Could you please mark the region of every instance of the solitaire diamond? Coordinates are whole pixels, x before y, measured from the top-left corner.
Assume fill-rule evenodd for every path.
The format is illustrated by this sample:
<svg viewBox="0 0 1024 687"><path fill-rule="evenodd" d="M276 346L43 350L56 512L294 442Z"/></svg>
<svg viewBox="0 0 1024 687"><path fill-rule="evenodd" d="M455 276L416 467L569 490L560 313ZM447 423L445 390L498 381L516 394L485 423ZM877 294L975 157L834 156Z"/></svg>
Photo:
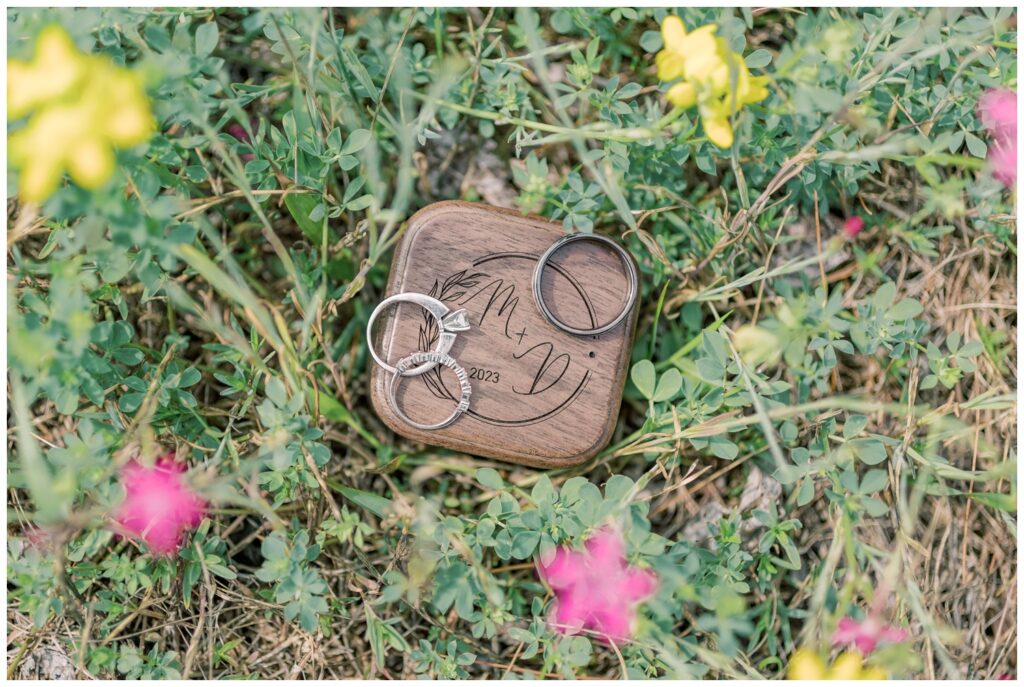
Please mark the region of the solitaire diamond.
<svg viewBox="0 0 1024 687"><path fill-rule="evenodd" d="M441 324L444 331L452 332L467 331L470 327L467 309L459 309L448 314L442 319Z"/></svg>

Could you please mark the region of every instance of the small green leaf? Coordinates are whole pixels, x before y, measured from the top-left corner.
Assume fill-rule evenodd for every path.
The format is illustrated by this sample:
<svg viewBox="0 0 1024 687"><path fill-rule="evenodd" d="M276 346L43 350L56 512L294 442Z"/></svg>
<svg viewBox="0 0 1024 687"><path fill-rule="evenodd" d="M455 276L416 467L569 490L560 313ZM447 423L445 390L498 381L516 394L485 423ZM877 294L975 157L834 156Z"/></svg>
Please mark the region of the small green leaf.
<svg viewBox="0 0 1024 687"><path fill-rule="evenodd" d="M897 321L902 321L914 317L923 311L923 307L918 301L908 298L902 300L887 311L887 316L891 319Z"/></svg>
<svg viewBox="0 0 1024 687"><path fill-rule="evenodd" d="M352 131L341 150L341 155L351 155L365 148L372 138L371 132L366 129L357 129Z"/></svg>
<svg viewBox="0 0 1024 687"><path fill-rule="evenodd" d="M1016 512L1016 495L999 493L976 492L967 494L969 497L983 504L996 509L1011 513Z"/></svg>
<svg viewBox="0 0 1024 687"><path fill-rule="evenodd" d="M958 355L965 358L978 356L984 352L984 348L981 342L977 341L972 341L963 345L958 351Z"/></svg>
<svg viewBox="0 0 1024 687"><path fill-rule="evenodd" d="M862 432L868 424L868 417L861 415L851 415L844 424L843 433L844 438L853 438Z"/></svg>
<svg viewBox="0 0 1024 687"><path fill-rule="evenodd" d="M364 194L346 203L345 206L348 211L357 212L370 207L374 200L374 196L371 194Z"/></svg>
<svg viewBox="0 0 1024 687"><path fill-rule="evenodd" d="M386 517L389 512L393 512L393 504L391 500L376 494L349 487L332 482L329 482L329 486L350 501L359 506L382 518Z"/></svg>
<svg viewBox="0 0 1024 687"><path fill-rule="evenodd" d="M205 57L211 54L217 46L219 39L219 30L216 21L210 21L200 25L196 30L195 39L195 50L197 55L201 57Z"/></svg>
<svg viewBox="0 0 1024 687"><path fill-rule="evenodd" d="M645 52L654 53L660 50L663 46L663 42L662 37L659 31L648 30L641 35L640 42L640 46Z"/></svg>
<svg viewBox="0 0 1024 687"><path fill-rule="evenodd" d="M887 459L887 454L884 445L876 439L857 439L847 442L846 446L855 452L858 459L868 465L875 465Z"/></svg>
<svg viewBox="0 0 1024 687"><path fill-rule="evenodd" d="M650 399L654 396L656 376L655 368L652 362L648 360L642 360L635 364L631 371L631 379L644 398Z"/></svg>
<svg viewBox="0 0 1024 687"><path fill-rule="evenodd" d="M287 391L282 381L276 377L270 377L265 384L265 393L268 399L274 403L277 407L286 407L288 400Z"/></svg>
<svg viewBox="0 0 1024 687"><path fill-rule="evenodd" d="M542 475L531 491L531 497L535 503L541 503L553 500L554 490L550 480L547 475Z"/></svg>
<svg viewBox="0 0 1024 687"><path fill-rule="evenodd" d="M630 494L634 486L633 480L626 476L622 475L614 475L608 481L605 486L605 500L620 502Z"/></svg>
<svg viewBox="0 0 1024 687"><path fill-rule="evenodd" d="M767 49L758 49L746 56L745 60L746 66L753 69L766 67L772 60L772 55Z"/></svg>
<svg viewBox="0 0 1024 687"><path fill-rule="evenodd" d="M866 512L873 517L880 517L889 511L889 509L885 502L873 497L862 497L861 502Z"/></svg>
<svg viewBox="0 0 1024 687"><path fill-rule="evenodd" d="M495 490L500 490L504 488L504 482L499 473L493 468L485 467L487 468L481 468L476 471L476 478L479 483L485 487Z"/></svg>
<svg viewBox="0 0 1024 687"><path fill-rule="evenodd" d="M971 133L967 133L965 138L968 150L974 156L980 158L986 157L987 151L987 145L977 136Z"/></svg>
<svg viewBox="0 0 1024 687"><path fill-rule="evenodd" d="M540 540L540 533L526 530L518 532L513 539L512 548L512 556L518 559L524 559L532 556L538 545Z"/></svg>
<svg viewBox="0 0 1024 687"><path fill-rule="evenodd" d="M123 395L119 402L119 406L123 413L132 413L138 409L142 402L146 394L133 392Z"/></svg>
<svg viewBox="0 0 1024 687"><path fill-rule="evenodd" d="M261 545L261 553L264 559L268 561L280 561L287 557L287 544L282 535L274 533L265 538Z"/></svg>
<svg viewBox="0 0 1024 687"><path fill-rule="evenodd" d="M866 494L872 494L884 488L888 481L888 472L882 469L872 469L862 477L859 489L859 493Z"/></svg>
<svg viewBox="0 0 1024 687"><path fill-rule="evenodd" d="M550 22L551 27L559 34L566 34L573 29L573 24L571 15L567 9L563 8L556 11L551 15Z"/></svg>
<svg viewBox="0 0 1024 687"><path fill-rule="evenodd" d="M656 402L666 401L672 399L680 390L682 383L682 376L678 369L673 367L668 369L660 378L652 399Z"/></svg>
<svg viewBox="0 0 1024 687"><path fill-rule="evenodd" d="M728 460L733 460L738 456L739 448L735 443L721 436L714 436L709 439L709 448L716 457Z"/></svg>
<svg viewBox="0 0 1024 687"><path fill-rule="evenodd" d="M798 506L803 506L809 503L813 498L815 494L815 487L813 479L807 478L801 482L798 494L797 503Z"/></svg>
<svg viewBox="0 0 1024 687"><path fill-rule="evenodd" d="M119 362L129 365L136 365L142 362L146 356L140 349L129 347L122 347L115 349L112 353L113 357Z"/></svg>
<svg viewBox="0 0 1024 687"><path fill-rule="evenodd" d="M290 193L285 196L285 204L294 220L302 232L314 243L319 246L322 242L324 226L322 221L315 221L311 217L316 208L322 203L320 199L316 194L302 193Z"/></svg>
<svg viewBox="0 0 1024 687"><path fill-rule="evenodd" d="M194 385L201 380L201 373L194 367L189 367L181 373L181 376L178 383L178 388L186 388Z"/></svg>

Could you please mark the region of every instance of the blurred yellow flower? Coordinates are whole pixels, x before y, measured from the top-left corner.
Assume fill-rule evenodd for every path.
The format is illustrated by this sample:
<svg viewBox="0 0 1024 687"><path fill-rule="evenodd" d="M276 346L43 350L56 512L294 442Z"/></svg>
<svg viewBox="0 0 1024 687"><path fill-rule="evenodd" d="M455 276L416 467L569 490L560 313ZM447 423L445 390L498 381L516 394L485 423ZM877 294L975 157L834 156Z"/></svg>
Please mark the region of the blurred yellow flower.
<svg viewBox="0 0 1024 687"><path fill-rule="evenodd" d="M675 106L686 109L696 105L709 140L720 147L730 147L733 142L731 117L745 106L764 99L768 94L766 77L755 77L751 75L741 55L729 49L724 39L716 36L717 25L709 24L695 29L688 34L679 16L669 15L661 26L664 48L655 56L659 79L665 81L683 79L668 89L666 97Z"/></svg>
<svg viewBox="0 0 1024 687"><path fill-rule="evenodd" d="M42 30L37 38L35 57L29 62L8 59L8 120L29 116L27 124L8 135L8 154L11 165L20 171L19 192L24 201L42 202L56 189L65 170L78 185L88 189L100 188L114 173L114 148L126 148L146 141L154 131L155 125L141 79L138 75L105 57L89 55L79 51L63 28L53 24Z"/></svg>
<svg viewBox="0 0 1024 687"><path fill-rule="evenodd" d="M58 25L50 25L42 30L37 38L35 58L29 62L8 59L7 101L8 119L20 118L42 103L60 97L74 86L82 76L83 65L76 47L66 32Z"/></svg>
<svg viewBox="0 0 1024 687"><path fill-rule="evenodd" d="M781 340L772 332L756 325L744 324L736 329L733 333L733 344L741 357L746 363L755 366L765 362L775 363L781 355L782 349Z"/></svg>
<svg viewBox="0 0 1024 687"><path fill-rule="evenodd" d="M825 679L828 672L827 668L822 658L814 651L807 649L800 649L792 655L788 668L788 678L792 680L820 680Z"/></svg>
<svg viewBox="0 0 1024 687"><path fill-rule="evenodd" d="M862 657L857 651L847 651L840 655L829 669L821 656L815 651L804 648L794 653L790 660L787 675L788 679L795 680L884 680L888 678L886 674L881 668L864 666Z"/></svg>

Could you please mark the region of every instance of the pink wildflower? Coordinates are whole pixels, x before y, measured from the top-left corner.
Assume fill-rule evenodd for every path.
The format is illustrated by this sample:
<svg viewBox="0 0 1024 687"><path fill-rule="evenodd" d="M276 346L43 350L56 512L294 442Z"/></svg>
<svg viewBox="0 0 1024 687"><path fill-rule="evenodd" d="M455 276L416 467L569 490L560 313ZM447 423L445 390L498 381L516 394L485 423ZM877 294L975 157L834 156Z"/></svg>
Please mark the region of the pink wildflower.
<svg viewBox="0 0 1024 687"><path fill-rule="evenodd" d="M1017 93L1007 89L993 89L985 92L979 101L979 113L983 124L994 137L1001 139L1011 138L1015 139L1017 130Z"/></svg>
<svg viewBox="0 0 1024 687"><path fill-rule="evenodd" d="M24 529L23 534L26 549L32 549L42 553L50 553L55 549L53 533L41 527L30 524Z"/></svg>
<svg viewBox="0 0 1024 687"><path fill-rule="evenodd" d="M843 229L845 236L849 239L855 238L864 228L864 220L859 216L855 215L850 217L844 222Z"/></svg>
<svg viewBox="0 0 1024 687"><path fill-rule="evenodd" d="M1006 145L996 142L989 148L988 161L994 177L1008 188L1014 185L1016 178L1016 159L1017 155L1015 142L1011 145Z"/></svg>
<svg viewBox="0 0 1024 687"><path fill-rule="evenodd" d="M184 464L177 461L172 453L159 458L154 466L148 467L134 460L123 467L121 477L126 495L114 518L125 532L143 540L154 553L165 555L172 554L180 547L183 536L187 531L199 525L206 512L207 503L187 485L183 477L186 468Z"/></svg>
<svg viewBox="0 0 1024 687"><path fill-rule="evenodd" d="M227 132L232 136L242 142L247 144L251 144L251 138L243 126L237 123L232 123L227 128ZM244 161L253 160L255 156L251 153L241 153L240 158Z"/></svg>
<svg viewBox="0 0 1024 687"><path fill-rule="evenodd" d="M854 645L862 655L866 656L872 652L879 643L897 643L903 641L909 636L907 630L886 625L874 615L870 615L860 622L846 616L840 620L832 637L832 645Z"/></svg>
<svg viewBox="0 0 1024 687"><path fill-rule="evenodd" d="M993 143L989 147L988 161L994 177L1008 187L1012 186L1016 179L1017 133L1017 93L1006 89L996 89L985 92L979 101L979 116L982 122L993 138Z"/></svg>
<svg viewBox="0 0 1024 687"><path fill-rule="evenodd" d="M617 642L626 641L632 636L636 605L653 594L657 586L657 578L653 572L632 567L627 564L621 535L613 529L605 528L597 532L586 542L584 552L574 551L565 546L558 547L552 560L546 565L538 560L537 565L539 574L555 593L556 601L552 614L552 623L562 634L574 634L583 629L591 630Z"/></svg>

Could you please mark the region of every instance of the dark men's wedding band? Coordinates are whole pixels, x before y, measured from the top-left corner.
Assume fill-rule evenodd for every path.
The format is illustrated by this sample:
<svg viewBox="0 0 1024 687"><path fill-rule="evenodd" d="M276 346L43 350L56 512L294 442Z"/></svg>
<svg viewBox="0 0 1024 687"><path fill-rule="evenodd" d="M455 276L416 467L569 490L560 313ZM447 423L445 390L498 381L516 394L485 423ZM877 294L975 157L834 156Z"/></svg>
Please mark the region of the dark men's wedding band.
<svg viewBox="0 0 1024 687"><path fill-rule="evenodd" d="M542 254L535 268L532 285L534 298L539 310L548 322L567 333L579 336L588 336L601 334L614 328L624 321L634 306L638 293L638 276L636 267L632 259L626 251L614 241L606 237L592 234L577 233L567 235L557 240ZM557 319L544 301L542 291L542 280L544 269L555 253L573 241L589 241L604 244L611 248L620 258L627 278L628 290L623 310L609 323L590 329L583 329L570 326Z"/></svg>

